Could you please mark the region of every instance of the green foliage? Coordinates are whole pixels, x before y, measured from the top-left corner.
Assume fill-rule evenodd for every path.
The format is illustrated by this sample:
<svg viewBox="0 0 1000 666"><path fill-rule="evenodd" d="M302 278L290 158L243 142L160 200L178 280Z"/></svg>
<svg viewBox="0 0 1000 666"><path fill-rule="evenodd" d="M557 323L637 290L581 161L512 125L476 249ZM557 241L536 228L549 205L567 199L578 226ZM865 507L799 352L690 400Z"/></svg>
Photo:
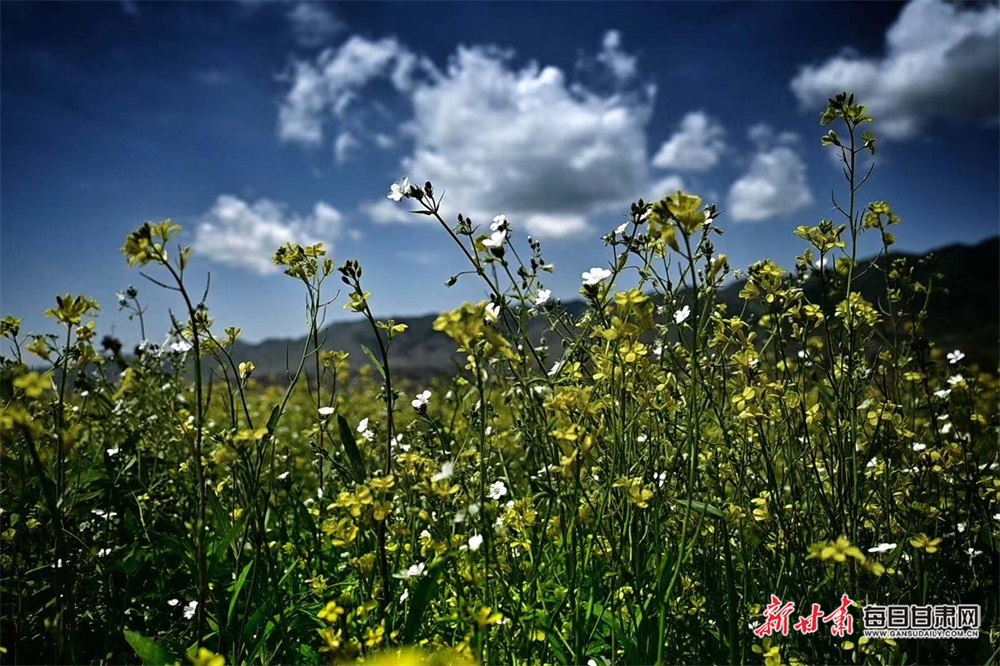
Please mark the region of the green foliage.
<svg viewBox="0 0 1000 666"><path fill-rule="evenodd" d="M437 222L471 265L466 275L484 282L489 298L439 315L432 327L459 350L455 377L417 386L400 378L395 355L416 327L374 318L358 261L335 267L322 245L279 247L273 259L305 289L310 328L280 387L261 384L258 365L243 356L237 327L216 328L205 301L187 289L186 248L167 254L177 225L147 223L128 236L123 251L130 265L155 267L184 307L163 348L146 342L129 358L107 342L104 354L94 348L96 302L81 296L61 296L51 314L66 329L63 337L22 335L16 317L0 320L12 356L3 358L0 428L1 641L12 663L173 663L175 653L198 665L370 660L376 663L496 663L985 662L998 646L998 379L932 344L927 308L941 278L890 251L900 219L888 202L854 203L867 174L856 173L859 152L877 152L866 109L845 93L829 101L823 145L839 152L847 176L848 204L833 203L839 218L794 230L805 245L792 272L767 259L753 264L731 288L734 272L712 242L722 233L717 208L684 191L631 206L628 222L605 238L612 260L585 273L580 306L554 302L542 280L552 269L535 240L524 258L509 241L517 226L499 215L486 231L464 217L446 225L433 185L395 184L389 196ZM816 602L831 611L845 593L862 604L981 604L981 641L842 640L825 633L758 638L753 632L772 593L804 610ZM324 338L325 280L336 273L348 288L345 307L357 314L357 363ZM877 233L883 251L868 264L857 260L858 238ZM118 304L143 323L138 291L130 287Z"/></svg>
<svg viewBox="0 0 1000 666"><path fill-rule="evenodd" d="M135 651L136 655L141 659L144 666L171 666L176 660L172 659L167 651L160 645L151 639L140 634L126 629L123 634L125 638Z"/></svg>

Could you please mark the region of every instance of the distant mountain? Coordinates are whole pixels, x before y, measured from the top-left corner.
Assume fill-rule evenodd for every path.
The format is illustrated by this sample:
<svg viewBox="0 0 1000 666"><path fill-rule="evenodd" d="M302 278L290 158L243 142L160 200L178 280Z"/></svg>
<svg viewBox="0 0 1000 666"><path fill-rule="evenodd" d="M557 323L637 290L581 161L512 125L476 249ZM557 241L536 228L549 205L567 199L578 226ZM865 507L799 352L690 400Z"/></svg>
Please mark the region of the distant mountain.
<svg viewBox="0 0 1000 666"><path fill-rule="evenodd" d="M888 258L902 257L930 259L925 266L914 271L916 278L924 283L932 271L943 274L943 279L935 285L928 309L927 336L941 348L964 350L969 361L981 363L986 368L996 369L1000 350L1000 237L995 237L975 245L949 245L926 255L894 254ZM408 330L392 342L390 360L395 376L417 381L450 373L465 363L464 358L455 352L455 345L448 337L432 329L436 314L419 317L397 317L396 321L408 324ZM295 367L306 338L267 340L257 344L238 343L234 355L239 361L252 360L256 367L255 375L265 381L284 379L287 367ZM377 344L367 321L332 323L321 332L325 339L324 349L348 351L355 367L369 362L361 346L377 351ZM871 271L860 277L857 283L862 294L871 301L885 292L881 272ZM737 281L720 290L719 298L733 312L738 312L744 304L738 295L746 281ZM585 306L584 301L577 299L562 303L573 314L583 313ZM806 283L806 294L812 299L818 298L818 283ZM543 328L540 321L533 331L537 337L542 335ZM861 263L861 272L872 263L868 260Z"/></svg>

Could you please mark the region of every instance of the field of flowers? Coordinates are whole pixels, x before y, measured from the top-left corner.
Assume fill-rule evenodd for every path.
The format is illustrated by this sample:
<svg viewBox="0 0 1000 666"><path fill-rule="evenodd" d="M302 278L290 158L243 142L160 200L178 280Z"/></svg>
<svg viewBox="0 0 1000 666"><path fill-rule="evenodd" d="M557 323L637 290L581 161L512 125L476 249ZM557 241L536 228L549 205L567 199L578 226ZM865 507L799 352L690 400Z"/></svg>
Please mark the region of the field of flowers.
<svg viewBox="0 0 1000 666"><path fill-rule="evenodd" d="M432 184L395 183L388 197L436 219L470 263L467 279L482 279L491 298L441 315L435 324L468 359L461 375L426 386L403 385L393 376L392 343L407 326L373 317L357 261L336 267L321 245L278 248L273 260L303 286L313 326L282 387L258 385L252 364L229 353L241 331L215 327L203 294L188 289L187 250L170 244L180 228L168 222L142 225L125 240L125 259L177 296L182 312L164 345L145 342L127 356L113 338L97 344L97 303L85 296L61 295L49 313L65 331L61 337L26 335L15 317L3 317L0 518L1 661L13 663L313 663L361 660L384 663L664 664L669 663L993 663L1000 649L998 379L921 336L931 285L918 282L906 260L876 261L887 288L875 303L855 290L858 236L875 233L888 254L899 218L885 201L861 205L860 156L877 154L866 109L845 94L829 101L823 145L841 155L847 177L835 220L795 230L804 248L792 272L764 260L745 271L745 312L727 312L715 295L734 272L714 244L722 234L716 208L684 192L631 206L630 220L604 238L612 259L582 275L587 312L573 317L543 287L548 265L536 240L523 258L511 243L512 225L499 215L486 230L461 215L446 224ZM862 636L864 606L872 604L975 604L982 608L978 639L872 639ZM323 351L320 327L332 277L347 285L347 308L368 321L379 339L363 372L352 371L345 353ZM143 321L139 293L130 289L119 304ZM530 322L545 321L545 342L527 334ZM807 299L805 285L818 285L819 299Z"/></svg>

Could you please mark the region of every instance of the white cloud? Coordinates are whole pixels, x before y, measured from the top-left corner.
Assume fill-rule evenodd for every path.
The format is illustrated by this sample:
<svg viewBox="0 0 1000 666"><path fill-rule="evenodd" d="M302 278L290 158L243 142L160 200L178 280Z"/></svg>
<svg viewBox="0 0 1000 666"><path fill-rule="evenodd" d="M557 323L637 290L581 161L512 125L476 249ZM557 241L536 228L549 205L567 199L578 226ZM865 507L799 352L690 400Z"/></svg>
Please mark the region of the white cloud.
<svg viewBox="0 0 1000 666"><path fill-rule="evenodd" d="M886 34L886 51L883 57L864 57L848 50L819 64L803 66L789 85L803 106L811 109L824 107L830 97L844 90L853 91L861 102L867 105L878 122L879 133L890 139L903 139L913 136L934 118L946 117L995 121L998 116L998 97L1000 93L1000 8L995 4L962 5L933 0L914 0L905 6Z"/></svg>
<svg viewBox="0 0 1000 666"><path fill-rule="evenodd" d="M426 221L428 218L414 214L408 211L419 209L419 205L406 205L412 202L396 203L385 199L377 201L364 203L359 206L360 211L373 222L380 224Z"/></svg>
<svg viewBox="0 0 1000 666"><path fill-rule="evenodd" d="M683 180L679 177L674 175L664 177L650 186L648 196L643 198L647 201L657 201L684 188Z"/></svg>
<svg viewBox="0 0 1000 666"><path fill-rule="evenodd" d="M624 90L602 94L568 81L562 70L531 62L518 69L512 65L513 52L485 46L458 47L443 72L393 39L371 41L354 36L338 49L325 51L313 62L297 62L281 116L281 136L311 144L322 140L324 122L349 122L355 98L338 107L338 102L376 79L386 79L412 106L412 118L398 127L412 142L412 152L401 160L401 171L417 183L429 180L449 194L445 204L449 216L461 212L482 223L502 212L536 236L570 236L586 229L589 216L636 199L649 181L645 130L656 89ZM426 221L405 213L405 206L379 201L363 204L362 210L375 222ZM631 74L627 55L620 52L620 37L606 34L602 52L620 75ZM387 146L393 137L375 138L377 145Z"/></svg>
<svg viewBox="0 0 1000 666"><path fill-rule="evenodd" d="M747 172L731 186L728 196L728 209L735 221L758 221L789 215L811 204L814 200L808 184L805 162L790 144L797 140L791 133L776 135L768 126L758 125L751 128L749 135L757 145L757 150L751 161Z"/></svg>
<svg viewBox="0 0 1000 666"><path fill-rule="evenodd" d="M340 235L344 218L339 211L325 202L318 202L310 215L303 217L287 213L281 205L264 198L252 203L231 195L220 195L213 206L202 218L196 229L193 246L196 253L206 256L219 263L246 269L261 275L273 273L279 270L271 258L278 247L289 242L304 244L332 241Z"/></svg>
<svg viewBox="0 0 1000 666"><path fill-rule="evenodd" d="M510 55L493 49L459 47L444 76L413 91L413 154L403 161L403 171L419 181L429 180L450 193L452 210L461 211L480 221L503 211L516 226L522 219L535 236L567 236L585 229L585 219L594 212L635 199L647 177L645 126L648 120L650 96L619 94L600 96L579 86L569 85L562 70L530 63L518 71L509 66Z"/></svg>
<svg viewBox="0 0 1000 666"><path fill-rule="evenodd" d="M329 9L320 3L312 2L302 2L296 4L287 14L287 18L294 36L298 44L304 47L311 48L319 46L342 31L345 26Z"/></svg>
<svg viewBox="0 0 1000 666"><path fill-rule="evenodd" d="M324 121L330 113L342 120L358 97L359 91L376 78L387 77L399 91L406 92L412 89L415 77L429 68L429 64L418 59L394 38L385 38L373 41L353 35L336 49L327 48L312 61L294 60L288 78L292 83L279 112L279 134L281 139L314 145L319 144L324 138Z"/></svg>
<svg viewBox="0 0 1000 666"><path fill-rule="evenodd" d="M637 59L621 50L621 34L616 30L609 30L603 37L601 50L597 56L597 60L605 65L617 80L624 82L633 77L637 72Z"/></svg>
<svg viewBox="0 0 1000 666"><path fill-rule="evenodd" d="M360 143L354 135L348 131L342 131L337 137L334 146L335 156L338 163L342 163L347 160L351 151L360 146Z"/></svg>
<svg viewBox="0 0 1000 666"><path fill-rule="evenodd" d="M533 236L551 238L566 238L574 236L580 237L590 229L585 215L563 214L548 214L538 213L528 215L524 221L524 226L527 232Z"/></svg>
<svg viewBox="0 0 1000 666"><path fill-rule="evenodd" d="M653 158L652 162L655 167L681 170L700 171L710 170L718 164L722 155L727 148L725 140L726 133L721 124L709 118L705 112L695 111L685 115L678 129L669 140L662 145Z"/></svg>

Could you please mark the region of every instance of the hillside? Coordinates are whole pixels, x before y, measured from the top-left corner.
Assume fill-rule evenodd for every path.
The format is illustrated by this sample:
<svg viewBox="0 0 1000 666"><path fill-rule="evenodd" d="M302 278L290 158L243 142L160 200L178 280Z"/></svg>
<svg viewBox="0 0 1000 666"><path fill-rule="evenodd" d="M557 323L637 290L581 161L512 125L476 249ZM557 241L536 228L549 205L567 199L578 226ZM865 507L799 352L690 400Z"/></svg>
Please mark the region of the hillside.
<svg viewBox="0 0 1000 666"><path fill-rule="evenodd" d="M925 281L932 269L944 275L943 279L935 288L929 306L927 336L941 348L964 350L969 360L995 369L998 362L998 344L1000 333L1000 237L995 237L974 245L955 244L940 248L924 256L901 253L890 257L928 258L928 265L916 271L917 280ZM436 314L419 317L400 317L395 320L409 324L407 332L393 341L391 360L397 376L418 381L450 372L463 360L455 351L452 341L432 328ZM257 376L266 381L283 378L288 365L293 364L304 343L304 338L268 340L258 344L239 343L235 351L236 359L254 361ZM361 345L376 349L376 343L367 321L333 323L324 329L325 349L348 351L355 366L368 362ZM884 291L880 273L872 270L857 280L862 294L871 300ZM728 305L731 312L742 308L743 302L738 296L745 282L737 280L720 291L720 300ZM584 303L578 299L562 303L573 313L583 312ZM806 296L817 298L818 283L806 284ZM862 270L871 264L871 260L862 262Z"/></svg>

